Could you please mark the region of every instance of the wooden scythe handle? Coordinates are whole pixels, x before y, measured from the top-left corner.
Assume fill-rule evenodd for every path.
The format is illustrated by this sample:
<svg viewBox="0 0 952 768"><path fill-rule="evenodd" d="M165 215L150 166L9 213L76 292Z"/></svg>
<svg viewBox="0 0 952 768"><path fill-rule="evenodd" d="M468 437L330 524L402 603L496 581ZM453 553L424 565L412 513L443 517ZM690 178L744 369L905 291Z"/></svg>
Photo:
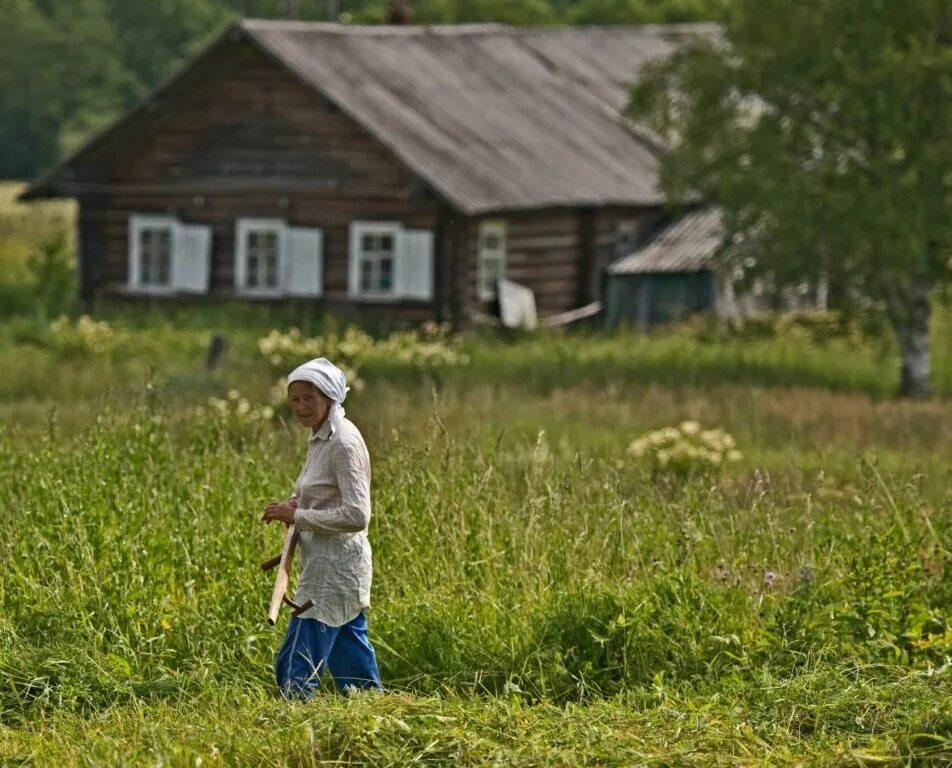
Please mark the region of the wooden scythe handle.
<svg viewBox="0 0 952 768"><path fill-rule="evenodd" d="M292 524L288 528L285 536L283 548L280 557L272 595L268 618L269 624L273 626L276 622L281 605L285 599L290 579L290 572L292 559L299 535L296 526Z"/></svg>

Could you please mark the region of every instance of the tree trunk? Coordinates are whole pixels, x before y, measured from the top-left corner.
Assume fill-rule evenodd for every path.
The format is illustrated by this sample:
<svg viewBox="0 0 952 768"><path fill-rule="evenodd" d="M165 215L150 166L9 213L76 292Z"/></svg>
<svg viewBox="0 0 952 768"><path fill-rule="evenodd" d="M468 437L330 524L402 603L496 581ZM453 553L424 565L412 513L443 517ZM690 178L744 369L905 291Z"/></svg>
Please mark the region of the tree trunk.
<svg viewBox="0 0 952 768"><path fill-rule="evenodd" d="M929 323L931 310L929 285L924 281L916 281L910 292L907 308L903 318L896 329L902 358L900 393L903 397L924 398L930 396L931 384L931 373Z"/></svg>

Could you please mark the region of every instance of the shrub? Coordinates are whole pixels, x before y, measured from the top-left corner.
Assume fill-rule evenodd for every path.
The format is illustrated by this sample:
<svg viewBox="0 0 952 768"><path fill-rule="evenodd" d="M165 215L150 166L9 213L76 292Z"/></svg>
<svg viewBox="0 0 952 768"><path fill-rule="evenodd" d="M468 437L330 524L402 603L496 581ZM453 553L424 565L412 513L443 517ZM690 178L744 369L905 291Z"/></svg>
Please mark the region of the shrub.
<svg viewBox="0 0 952 768"><path fill-rule="evenodd" d="M720 429L703 429L699 423L694 421L684 421L677 427L668 427L648 433L632 442L628 449L629 455L638 460L647 461L655 473L666 472L681 475L686 475L723 468L726 463L739 461L743 456L735 447L735 441L731 435Z"/></svg>
<svg viewBox="0 0 952 768"><path fill-rule="evenodd" d="M118 342L117 333L108 322L93 320L89 315L81 315L74 324L66 315L62 315L50 324L50 332L49 343L52 348L61 353L82 356L106 356L114 351Z"/></svg>

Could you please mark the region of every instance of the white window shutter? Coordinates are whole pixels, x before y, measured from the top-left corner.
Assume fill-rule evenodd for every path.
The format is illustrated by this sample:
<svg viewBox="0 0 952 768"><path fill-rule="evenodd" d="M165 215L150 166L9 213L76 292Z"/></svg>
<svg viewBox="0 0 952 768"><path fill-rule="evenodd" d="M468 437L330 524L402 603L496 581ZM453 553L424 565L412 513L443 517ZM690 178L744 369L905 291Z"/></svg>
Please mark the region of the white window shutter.
<svg viewBox="0 0 952 768"><path fill-rule="evenodd" d="M348 284L348 296L355 297L360 295L360 239L364 230L359 223L351 223L349 230Z"/></svg>
<svg viewBox="0 0 952 768"><path fill-rule="evenodd" d="M246 281L247 260L246 255L247 240L246 233L246 227L243 221L239 220L235 222L234 245L234 285L237 292L241 292L244 288Z"/></svg>
<svg viewBox="0 0 952 768"><path fill-rule="evenodd" d="M141 280L141 267L139 251L140 247L139 233L140 223L139 217L135 216L130 216L128 226L128 246L127 250L128 256L128 280L127 284L129 288L137 288Z"/></svg>
<svg viewBox="0 0 952 768"><path fill-rule="evenodd" d="M203 294L208 292L209 286L212 230L210 226L178 224L175 228L173 240L172 269L172 285L175 290L187 293Z"/></svg>
<svg viewBox="0 0 952 768"><path fill-rule="evenodd" d="M396 268L396 292L400 297L423 300L431 300L433 295L434 237L432 231L422 230L405 230L400 236L398 256Z"/></svg>
<svg viewBox="0 0 952 768"><path fill-rule="evenodd" d="M320 296L323 292L323 234L320 229L292 227L287 229L287 252L286 293L293 296Z"/></svg>

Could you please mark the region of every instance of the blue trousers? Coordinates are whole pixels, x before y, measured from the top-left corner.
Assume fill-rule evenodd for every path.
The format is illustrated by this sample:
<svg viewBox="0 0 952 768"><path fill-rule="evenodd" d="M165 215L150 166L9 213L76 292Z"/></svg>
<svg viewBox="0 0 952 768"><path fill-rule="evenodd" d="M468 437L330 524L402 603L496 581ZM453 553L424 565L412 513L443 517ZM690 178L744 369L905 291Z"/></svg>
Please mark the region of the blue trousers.
<svg viewBox="0 0 952 768"><path fill-rule="evenodd" d="M319 684L322 673L328 668L339 691L351 687L362 689L381 689L381 682L374 650L367 637L367 618L362 611L355 619L339 627L330 627L315 619L292 618L276 660L276 677L279 690L285 698L311 698Z"/></svg>

